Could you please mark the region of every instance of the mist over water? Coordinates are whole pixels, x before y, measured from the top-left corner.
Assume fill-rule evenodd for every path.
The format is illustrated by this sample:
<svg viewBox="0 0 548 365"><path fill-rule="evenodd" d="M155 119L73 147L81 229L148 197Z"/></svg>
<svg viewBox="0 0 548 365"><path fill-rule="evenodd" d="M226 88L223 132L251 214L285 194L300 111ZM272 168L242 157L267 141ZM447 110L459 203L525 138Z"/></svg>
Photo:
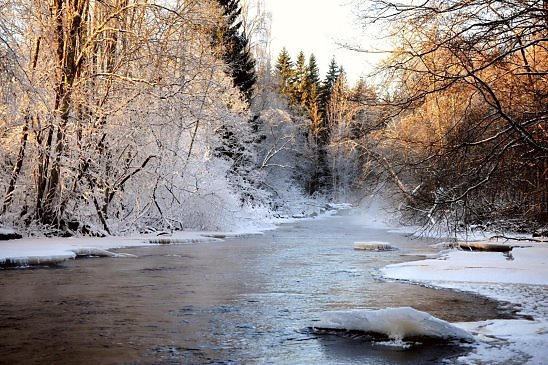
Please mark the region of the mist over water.
<svg viewBox="0 0 548 365"><path fill-rule="evenodd" d="M262 235L228 239L223 242L188 245L172 245L122 250L139 257L124 259L105 258L77 260L51 268L0 271L0 364L76 363L81 364L230 364L234 363L349 364L407 364L436 363L459 354L467 349L444 346L404 349L347 338L314 335L307 330L322 311L407 306L428 312L442 319L456 322L508 317L508 313L495 302L463 293L431 289L404 283L386 282L378 277L376 270L388 264L411 260L413 253L429 251L428 241L411 239L364 223L363 216L345 215L288 224ZM354 241L383 241L397 247L397 251L373 252L352 250Z"/></svg>

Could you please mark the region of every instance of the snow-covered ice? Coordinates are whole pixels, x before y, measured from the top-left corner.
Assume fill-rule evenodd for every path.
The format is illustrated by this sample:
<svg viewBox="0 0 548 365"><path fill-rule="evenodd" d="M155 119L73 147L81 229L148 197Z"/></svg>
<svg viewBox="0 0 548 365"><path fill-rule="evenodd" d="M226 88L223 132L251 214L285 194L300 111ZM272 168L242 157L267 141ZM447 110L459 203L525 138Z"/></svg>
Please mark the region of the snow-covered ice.
<svg viewBox="0 0 548 365"><path fill-rule="evenodd" d="M401 307L399 308L387 308L376 310L363 310L343 311L325 312L320 314L320 320L313 326L315 329L357 331L385 336L393 340L403 340L415 338L427 338L437 340L458 340L468 342L474 341L474 337L466 331L447 322L437 318L425 312L419 311L410 307Z"/></svg>
<svg viewBox="0 0 548 365"><path fill-rule="evenodd" d="M200 242L206 242L218 240L215 236L220 235L227 236L231 233L209 232L179 232L172 234L159 236L150 234L132 237L116 237L94 238L85 237L71 238L29 238L13 240L0 241L0 265L16 266L45 265L57 263L83 256L131 257L131 255L111 252L108 250L152 245L162 243L175 243L184 244Z"/></svg>
<svg viewBox="0 0 548 365"><path fill-rule="evenodd" d="M515 283L541 285L548 285L548 245L542 244L537 244L533 247L514 248L509 257L497 252L475 252L454 250L442 253L438 258L391 265L382 270L385 277L396 279L402 279L414 281L444 281L467 282L498 283Z"/></svg>
<svg viewBox="0 0 548 365"><path fill-rule="evenodd" d="M495 252L443 251L436 257L418 261L389 265L380 271L385 278L411 281L434 287L447 288L475 293L499 300L512 303L527 319L499 320L454 324L474 334L477 340L474 350L458 359L459 363L466 364L521 364L538 365L545 364L548 355L548 243L537 243L524 247L515 247L509 255Z"/></svg>
<svg viewBox="0 0 548 365"><path fill-rule="evenodd" d="M17 232L14 229L10 228L0 227L0 235L5 235L14 234Z"/></svg>

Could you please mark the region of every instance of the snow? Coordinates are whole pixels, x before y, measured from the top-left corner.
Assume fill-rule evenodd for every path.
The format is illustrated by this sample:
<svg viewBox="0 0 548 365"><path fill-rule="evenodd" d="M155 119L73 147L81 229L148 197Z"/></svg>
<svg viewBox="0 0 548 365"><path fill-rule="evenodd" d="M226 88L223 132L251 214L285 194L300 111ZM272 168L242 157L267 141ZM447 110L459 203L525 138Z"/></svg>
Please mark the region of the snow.
<svg viewBox="0 0 548 365"><path fill-rule="evenodd" d="M83 237L59 238L28 238L12 240L0 241L0 266L21 267L26 267L34 265L51 265L82 256L113 257L122 258L134 256L123 253L113 253L108 250L164 244L193 244L203 242L217 242L229 237L257 234L262 234L265 230L276 229L276 224L287 223L304 219L325 218L334 214L337 210L351 208L349 204L326 203L322 204L316 204L309 209L313 214L308 215L304 218L279 217L275 219L254 220L250 222L242 222L231 231L192 231L158 232L127 237L113 236L101 238ZM308 200L309 204L314 200Z"/></svg>
<svg viewBox="0 0 548 365"><path fill-rule="evenodd" d="M529 319L495 320L454 324L474 334L477 340L474 350L458 359L458 363L467 364L500 364L504 363L536 365L545 364L548 354L548 243L535 243L525 247L515 247L509 255L495 252L443 251L436 257L418 261L389 265L380 270L385 278L411 281L434 287L446 288L475 293L498 300L511 303L518 309L518 313ZM507 243L523 246L523 242Z"/></svg>
<svg viewBox="0 0 548 365"><path fill-rule="evenodd" d="M17 232L11 228L0 227L0 235L9 235L14 234Z"/></svg>
<svg viewBox="0 0 548 365"><path fill-rule="evenodd" d="M478 341L478 345L471 353L458 359L459 363L470 364L517 364L544 365L548 356L547 338L548 322L544 320L491 320L487 321L464 323L456 323L459 327L465 329L474 334Z"/></svg>
<svg viewBox="0 0 548 365"><path fill-rule="evenodd" d="M496 283L510 283L540 285L548 285L548 245L538 245L534 247L514 248L511 252L511 256L506 256L498 252L486 252L452 251L445 252L437 258L391 265L385 267L382 271L385 277L396 279L402 279L414 281L442 281Z"/></svg>
<svg viewBox="0 0 548 365"><path fill-rule="evenodd" d="M172 243L187 244L199 242L207 242L218 240L214 235L227 236L231 233L211 232L178 232L174 234L157 236L152 234L132 237L78 238L34 238L0 241L0 265L16 266L45 265L58 263L81 256L116 257L132 257L132 255L109 252L113 249L139 247L162 243Z"/></svg>
<svg viewBox="0 0 548 365"><path fill-rule="evenodd" d="M314 329L329 329L355 331L384 335L393 340L405 340L411 338L423 337L444 340L459 340L467 342L471 342L475 339L470 333L447 322L437 318L425 312L419 311L410 307L402 307L398 308L388 308L376 310L337 311L321 313L319 322L314 324Z"/></svg>

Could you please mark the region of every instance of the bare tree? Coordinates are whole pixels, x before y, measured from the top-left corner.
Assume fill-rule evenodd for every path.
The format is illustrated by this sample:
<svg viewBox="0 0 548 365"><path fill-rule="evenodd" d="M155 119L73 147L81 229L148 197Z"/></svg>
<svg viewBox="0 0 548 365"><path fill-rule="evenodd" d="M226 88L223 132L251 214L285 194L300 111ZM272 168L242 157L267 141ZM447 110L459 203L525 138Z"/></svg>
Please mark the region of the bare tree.
<svg viewBox="0 0 548 365"><path fill-rule="evenodd" d="M2 63L0 74L9 76L11 82L0 85L0 94L5 101L0 110L0 168L0 187L5 193L0 214L0 220L13 224L38 225L43 229L88 231L96 225L108 233L145 227L183 227L200 215L186 211L192 202L198 207L209 196L219 204L231 200L232 196L213 197L211 180L223 184L222 178L212 178L212 174L224 175L225 164L207 156L215 141L214 131L227 117L244 124L246 117L240 95L223 72L223 65L211 48L210 36L220 14L219 8L209 1L89 0L26 0L2 3L0 17L0 57L11 62ZM201 218L215 220L204 213Z"/></svg>
<svg viewBox="0 0 548 365"><path fill-rule="evenodd" d="M390 122L383 136L383 152L400 183L399 187L410 211L427 222L438 223L444 218L466 224L500 218L517 216L547 221L546 170L548 135L546 130L548 85L547 10L544 1L438 0L403 3L372 0L363 17L366 22L386 25L397 47L383 67L388 89L393 91L384 102L391 107Z"/></svg>

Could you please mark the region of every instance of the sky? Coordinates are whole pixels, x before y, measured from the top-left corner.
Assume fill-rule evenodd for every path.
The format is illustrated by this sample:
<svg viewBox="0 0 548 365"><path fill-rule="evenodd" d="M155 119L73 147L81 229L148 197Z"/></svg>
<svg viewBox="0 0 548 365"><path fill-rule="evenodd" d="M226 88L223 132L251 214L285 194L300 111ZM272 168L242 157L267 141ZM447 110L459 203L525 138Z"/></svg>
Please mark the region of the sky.
<svg viewBox="0 0 548 365"><path fill-rule="evenodd" d="M372 49L371 43L375 37L367 37L359 25L350 0L264 0L264 4L272 15L272 39L271 50L274 60L285 45L294 61L300 49L304 51L307 58L312 52L316 56L321 73L324 77L331 59L334 55L338 64L343 66L350 82L355 82L362 76L372 71L374 64L380 60L381 56L355 52L343 48L337 43L347 43L355 45L359 45L363 48Z"/></svg>

